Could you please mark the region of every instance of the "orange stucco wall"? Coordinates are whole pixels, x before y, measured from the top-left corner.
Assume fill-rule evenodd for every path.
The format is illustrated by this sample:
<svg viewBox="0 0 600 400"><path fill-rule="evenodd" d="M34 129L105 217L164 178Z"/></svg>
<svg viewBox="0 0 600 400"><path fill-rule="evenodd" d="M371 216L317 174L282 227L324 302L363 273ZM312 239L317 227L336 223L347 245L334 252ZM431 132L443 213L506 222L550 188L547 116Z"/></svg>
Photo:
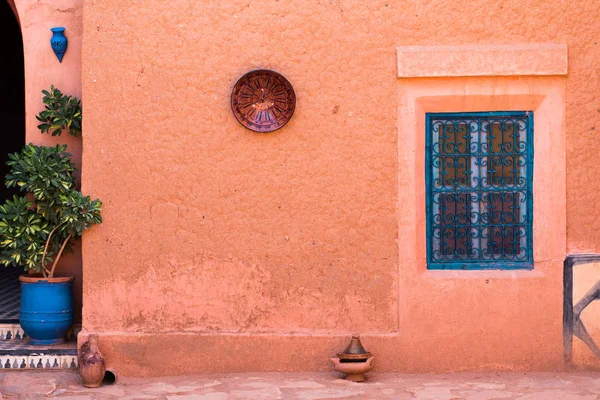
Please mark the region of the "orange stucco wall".
<svg viewBox="0 0 600 400"><path fill-rule="evenodd" d="M365 346L376 354L378 370L435 371L562 368L562 261L568 250L600 251L596 190L598 141L594 131L600 127L597 97L600 59L599 7L596 0L572 2L472 1L468 2L422 1L219 1L151 0L126 8L117 0L84 1L82 79L84 107L83 189L104 202L104 223L84 235L84 332L99 332L109 363L125 375L154 375L201 371L329 369L328 358L343 347L350 332L362 332ZM422 255L423 171L419 169L418 121L407 127L403 104L408 86L434 93L437 84L447 89L442 105L512 108L519 105L543 108L544 125L553 142L536 137L543 174L536 175L536 233L536 266L532 272L431 273L424 270ZM399 80L396 47L419 45L513 44L556 43L569 46L569 75L557 77L447 78L407 82ZM290 124L273 134L255 134L239 126L229 110L229 97L233 84L245 71L265 67L284 74L294 86L299 103ZM483 102L454 101L464 90ZM439 107L434 100L414 100L418 107Z"/></svg>
<svg viewBox="0 0 600 400"><path fill-rule="evenodd" d="M9 4L16 6L23 39L26 83L25 81L26 115L26 143L53 145L60 143L66 143L75 163L81 166L81 141L66 134L60 137L53 137L49 135L42 135L37 128L38 122L35 117L43 108L41 91L53 85L67 94L81 97L81 55L82 33L82 0L9 0ZM74 283L75 319L80 321L82 276L81 271L81 255L77 245L74 252L67 255L61 263L60 271L76 275ZM68 49L62 63L59 63L50 46L49 41L52 34L49 29L56 26L66 26L65 34L69 40Z"/></svg>

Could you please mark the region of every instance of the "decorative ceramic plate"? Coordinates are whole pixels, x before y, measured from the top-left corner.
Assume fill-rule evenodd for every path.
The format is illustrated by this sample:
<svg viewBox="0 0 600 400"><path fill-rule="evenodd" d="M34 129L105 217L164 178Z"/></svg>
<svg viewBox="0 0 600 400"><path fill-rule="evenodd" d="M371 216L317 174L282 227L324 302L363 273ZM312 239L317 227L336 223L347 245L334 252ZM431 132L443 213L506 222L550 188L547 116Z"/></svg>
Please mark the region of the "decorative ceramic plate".
<svg viewBox="0 0 600 400"><path fill-rule="evenodd" d="M284 126L291 118L295 110L296 98L292 85L284 76L274 71L261 69L249 72L240 78L234 86L231 97L231 105L234 116L244 127L257 132L272 132Z"/></svg>

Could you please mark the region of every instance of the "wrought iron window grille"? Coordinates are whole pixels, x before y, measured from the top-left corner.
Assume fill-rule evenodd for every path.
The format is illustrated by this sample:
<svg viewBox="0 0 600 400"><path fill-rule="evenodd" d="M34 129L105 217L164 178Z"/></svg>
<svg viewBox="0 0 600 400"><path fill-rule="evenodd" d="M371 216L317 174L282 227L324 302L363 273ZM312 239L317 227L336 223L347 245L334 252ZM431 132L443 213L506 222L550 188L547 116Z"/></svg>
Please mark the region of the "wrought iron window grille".
<svg viewBox="0 0 600 400"><path fill-rule="evenodd" d="M533 170L533 112L505 112L441 113L426 113L427 257L428 269L533 269L532 234L533 206L532 186Z"/></svg>

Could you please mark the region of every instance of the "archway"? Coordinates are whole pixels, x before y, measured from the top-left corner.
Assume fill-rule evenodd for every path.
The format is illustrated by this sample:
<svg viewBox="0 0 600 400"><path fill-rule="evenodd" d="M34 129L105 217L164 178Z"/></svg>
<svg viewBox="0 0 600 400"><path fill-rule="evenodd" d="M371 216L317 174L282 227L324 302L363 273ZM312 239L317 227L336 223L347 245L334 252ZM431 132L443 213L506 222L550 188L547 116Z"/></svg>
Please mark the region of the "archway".
<svg viewBox="0 0 600 400"><path fill-rule="evenodd" d="M0 204L18 192L14 189L5 189L4 178L8 172L8 168L5 164L8 159L8 154L19 151L25 143L25 97L23 44L21 31L14 6L13 0L0 0L0 34L3 40L2 50L3 54L3 61L0 65L0 129ZM6 268L0 265L0 322L13 322L18 318L19 296L19 288L18 275L23 271L18 268Z"/></svg>

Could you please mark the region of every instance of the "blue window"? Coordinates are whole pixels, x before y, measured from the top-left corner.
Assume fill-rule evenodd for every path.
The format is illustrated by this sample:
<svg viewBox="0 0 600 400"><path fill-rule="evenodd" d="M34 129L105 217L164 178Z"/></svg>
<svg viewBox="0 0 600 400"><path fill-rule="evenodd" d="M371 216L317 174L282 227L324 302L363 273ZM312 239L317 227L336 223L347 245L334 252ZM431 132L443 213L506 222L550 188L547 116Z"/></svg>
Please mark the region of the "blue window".
<svg viewBox="0 0 600 400"><path fill-rule="evenodd" d="M532 234L533 200L532 192L533 170L533 112L502 112L468 113L426 113L427 256L428 269L533 269Z"/></svg>

